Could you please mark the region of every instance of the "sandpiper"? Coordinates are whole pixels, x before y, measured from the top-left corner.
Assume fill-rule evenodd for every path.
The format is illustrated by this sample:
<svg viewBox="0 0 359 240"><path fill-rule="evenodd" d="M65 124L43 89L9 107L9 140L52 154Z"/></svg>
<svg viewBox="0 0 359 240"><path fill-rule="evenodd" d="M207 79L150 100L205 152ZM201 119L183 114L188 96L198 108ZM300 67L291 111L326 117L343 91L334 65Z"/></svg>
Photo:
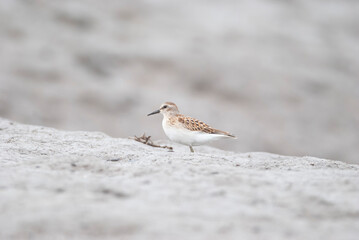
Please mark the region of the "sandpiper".
<svg viewBox="0 0 359 240"><path fill-rule="evenodd" d="M170 140L181 144L189 146L191 152L194 152L193 147L194 146L202 145L211 141L220 139L225 138L237 138L230 133L216 129L215 129L203 122L198 120L191 117L185 116L179 113L178 107L174 103L170 102L166 102L161 105L159 109L147 115L148 116L160 113L163 114L162 126L165 133Z"/></svg>

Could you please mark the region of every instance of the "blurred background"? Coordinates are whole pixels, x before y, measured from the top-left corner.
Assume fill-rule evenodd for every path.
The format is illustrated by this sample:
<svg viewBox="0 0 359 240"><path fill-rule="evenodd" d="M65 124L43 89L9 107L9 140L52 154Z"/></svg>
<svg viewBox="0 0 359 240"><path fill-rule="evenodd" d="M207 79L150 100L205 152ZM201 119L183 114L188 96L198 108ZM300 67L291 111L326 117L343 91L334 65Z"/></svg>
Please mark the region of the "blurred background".
<svg viewBox="0 0 359 240"><path fill-rule="evenodd" d="M154 139L166 139L162 129L160 116L146 117L147 113L157 109L165 101L175 101L182 113L198 118L217 128L231 132L239 138L235 141L220 141L213 146L238 152L263 151L288 155L309 155L359 164L359 1L351 0L213 0L185 1L133 0L129 1L109 0L0 0L0 116L23 123L48 126L68 130L102 131L113 137L127 137L144 133L152 135Z"/></svg>

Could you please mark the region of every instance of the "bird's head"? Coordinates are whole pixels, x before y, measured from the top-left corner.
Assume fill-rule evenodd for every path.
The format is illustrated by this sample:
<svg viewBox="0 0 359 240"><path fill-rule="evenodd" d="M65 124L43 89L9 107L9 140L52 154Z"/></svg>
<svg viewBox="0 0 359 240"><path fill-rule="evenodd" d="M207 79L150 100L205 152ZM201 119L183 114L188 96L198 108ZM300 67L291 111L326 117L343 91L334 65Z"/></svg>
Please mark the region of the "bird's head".
<svg viewBox="0 0 359 240"><path fill-rule="evenodd" d="M170 102L166 102L162 104L158 110L152 112L147 115L148 116L160 113L164 115L170 115L179 113L178 108L175 103Z"/></svg>

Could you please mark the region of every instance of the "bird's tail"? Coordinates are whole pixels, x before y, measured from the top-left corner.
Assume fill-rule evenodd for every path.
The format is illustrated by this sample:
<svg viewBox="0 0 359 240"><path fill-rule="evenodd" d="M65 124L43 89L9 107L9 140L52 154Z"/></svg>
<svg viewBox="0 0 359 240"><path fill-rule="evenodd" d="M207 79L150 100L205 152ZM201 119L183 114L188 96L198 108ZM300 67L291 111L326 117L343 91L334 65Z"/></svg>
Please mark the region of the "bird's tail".
<svg viewBox="0 0 359 240"><path fill-rule="evenodd" d="M236 139L238 138L232 134L231 134L228 132L223 131L216 129L215 128L214 134L218 134L222 135Z"/></svg>

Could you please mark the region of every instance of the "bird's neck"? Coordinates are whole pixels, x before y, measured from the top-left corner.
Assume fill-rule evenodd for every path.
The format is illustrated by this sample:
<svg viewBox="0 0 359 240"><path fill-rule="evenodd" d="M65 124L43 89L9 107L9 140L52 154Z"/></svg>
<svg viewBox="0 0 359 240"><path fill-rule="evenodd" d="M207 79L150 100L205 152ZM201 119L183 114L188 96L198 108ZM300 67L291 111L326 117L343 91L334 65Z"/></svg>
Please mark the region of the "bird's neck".
<svg viewBox="0 0 359 240"><path fill-rule="evenodd" d="M177 112L170 112L163 114L164 118L168 119L169 118L178 116L180 114Z"/></svg>

